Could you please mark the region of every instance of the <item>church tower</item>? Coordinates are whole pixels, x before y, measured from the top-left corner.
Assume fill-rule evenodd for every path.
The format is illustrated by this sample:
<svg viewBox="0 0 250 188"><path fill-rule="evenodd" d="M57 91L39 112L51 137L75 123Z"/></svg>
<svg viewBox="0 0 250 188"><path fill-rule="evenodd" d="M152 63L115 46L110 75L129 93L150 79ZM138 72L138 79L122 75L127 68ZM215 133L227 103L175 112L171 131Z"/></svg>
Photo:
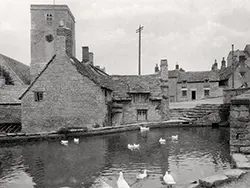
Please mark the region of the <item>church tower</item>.
<svg viewBox="0 0 250 188"><path fill-rule="evenodd" d="M56 53L56 38L57 32L58 27L63 28L63 32L65 33L66 39L66 51L69 56L75 56L75 19L68 6L66 5L31 5L30 10L31 8L31 61L30 68L31 80L33 81L41 71L44 67L51 59Z"/></svg>

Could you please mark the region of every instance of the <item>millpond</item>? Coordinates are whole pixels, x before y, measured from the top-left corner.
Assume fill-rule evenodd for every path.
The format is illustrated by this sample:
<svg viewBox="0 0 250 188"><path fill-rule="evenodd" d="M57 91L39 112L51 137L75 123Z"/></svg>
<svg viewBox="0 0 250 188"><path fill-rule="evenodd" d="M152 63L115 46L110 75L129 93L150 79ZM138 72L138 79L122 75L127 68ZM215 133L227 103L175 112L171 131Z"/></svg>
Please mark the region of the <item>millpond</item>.
<svg viewBox="0 0 250 188"><path fill-rule="evenodd" d="M119 172L122 171L125 179L132 187L153 188L159 188L164 186L162 177L168 169L177 183L175 187L180 187L194 180L216 174L230 168L231 164L231 160L229 150L229 128L221 128L213 129L209 127L200 127L198 128L170 128L152 129L147 132L133 131L104 135L89 137L80 137L79 144L75 143L72 137L68 139L68 145L62 145L59 140L10 144L0 146L0 187L9 188L30 188L34 187L39 188L58 188L62 187L81 188L98 187L98 183L101 179L113 187L117 187L116 182L119 176ZM136 181L136 175L144 170L147 169L148 177L142 180ZM140 144L139 149L129 150L127 144ZM165 138L167 142L163 145L159 143L159 138ZM172 141L171 135L178 135L178 141Z"/></svg>

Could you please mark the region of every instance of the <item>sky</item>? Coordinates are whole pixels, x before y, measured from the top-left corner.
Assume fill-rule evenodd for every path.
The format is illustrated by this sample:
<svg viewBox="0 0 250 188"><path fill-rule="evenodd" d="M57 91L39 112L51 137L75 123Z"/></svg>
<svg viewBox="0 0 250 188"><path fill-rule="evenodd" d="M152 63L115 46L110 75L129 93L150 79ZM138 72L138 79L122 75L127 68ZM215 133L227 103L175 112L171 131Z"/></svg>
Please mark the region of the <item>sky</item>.
<svg viewBox="0 0 250 188"><path fill-rule="evenodd" d="M226 58L231 48L232 43L236 49L244 50L245 45L250 43L250 0L55 0L55 4L64 4L68 5L76 20L76 57L81 60L81 46L88 46L94 54L94 64L105 68L107 73L112 74L138 74L138 34L136 31L140 24L144 27L141 36L141 70L142 74L149 74L154 73L154 67L162 59L168 59L169 69L174 69L177 62L181 68L187 71L195 71L210 70L216 58L220 68L222 57ZM25 64L30 65L30 4L53 4L53 0L0 0L0 53L13 58Z"/></svg>

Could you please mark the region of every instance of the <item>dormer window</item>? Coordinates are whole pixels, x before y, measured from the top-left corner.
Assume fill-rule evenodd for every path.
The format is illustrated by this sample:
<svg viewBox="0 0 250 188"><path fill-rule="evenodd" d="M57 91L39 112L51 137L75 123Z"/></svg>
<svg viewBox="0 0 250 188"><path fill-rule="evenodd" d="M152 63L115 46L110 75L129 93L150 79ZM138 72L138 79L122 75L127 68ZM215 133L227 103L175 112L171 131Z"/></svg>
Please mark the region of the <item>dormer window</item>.
<svg viewBox="0 0 250 188"><path fill-rule="evenodd" d="M46 20L48 25L51 26L52 25L52 21L53 17L52 14L46 14Z"/></svg>

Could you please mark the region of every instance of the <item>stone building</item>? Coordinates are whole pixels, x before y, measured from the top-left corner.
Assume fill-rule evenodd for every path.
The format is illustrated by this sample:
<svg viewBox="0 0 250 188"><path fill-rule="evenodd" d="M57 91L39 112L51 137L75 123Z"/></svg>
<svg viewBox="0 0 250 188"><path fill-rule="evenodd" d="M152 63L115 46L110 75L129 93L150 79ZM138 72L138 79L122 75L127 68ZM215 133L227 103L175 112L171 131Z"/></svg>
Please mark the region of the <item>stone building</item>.
<svg viewBox="0 0 250 188"><path fill-rule="evenodd" d="M224 57L222 60L220 69L218 68L218 64L216 59L210 71L190 71L186 72L180 69L178 64L174 70L169 70L169 92L170 102L174 102L195 100L199 100L208 98L219 97L223 96L223 90L230 88L245 88L250 86L250 51L250 45L246 45L244 51L239 51L239 50L234 53L234 58L232 61L232 52L229 52L227 59L229 64L227 66ZM155 73L159 74L157 69L158 65L156 65L155 69Z"/></svg>
<svg viewBox="0 0 250 188"><path fill-rule="evenodd" d="M81 127L106 126L149 121L159 121L168 119L168 105L169 101L168 94L168 69L166 60L161 62L161 75L157 76L110 76L98 67L94 66L93 55L86 46L82 48L82 61L75 59L75 43L74 18L67 5L31 5L31 18L32 22L31 29L31 74L32 82L20 98L22 101L22 127L25 132L35 132L52 131L57 130L62 127Z"/></svg>
<svg viewBox="0 0 250 188"><path fill-rule="evenodd" d="M27 87L30 82L30 71L29 66L26 65L2 54L0 54L0 116L1 116L0 120L0 124L7 124L20 123L21 121L21 101L17 99Z"/></svg>

